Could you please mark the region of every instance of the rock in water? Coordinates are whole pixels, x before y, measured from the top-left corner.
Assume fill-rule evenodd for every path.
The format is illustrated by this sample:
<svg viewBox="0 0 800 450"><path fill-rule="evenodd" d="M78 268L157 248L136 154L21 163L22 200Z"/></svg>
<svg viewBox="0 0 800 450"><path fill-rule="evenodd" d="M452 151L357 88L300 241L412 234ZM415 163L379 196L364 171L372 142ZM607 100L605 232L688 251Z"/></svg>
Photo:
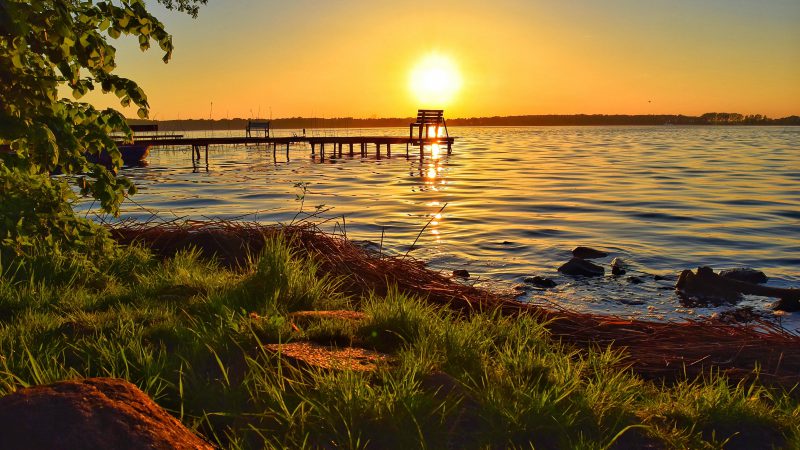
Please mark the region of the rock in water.
<svg viewBox="0 0 800 450"><path fill-rule="evenodd" d="M676 283L675 288L678 292L686 296L716 303L735 303L742 299L741 292L729 286L709 267L699 267L696 274L689 270L684 270L680 275Z"/></svg>
<svg viewBox="0 0 800 450"><path fill-rule="evenodd" d="M558 271L568 275L577 276L584 276L591 277L604 275L604 268L583 259L576 257L574 257L557 269Z"/></svg>
<svg viewBox="0 0 800 450"><path fill-rule="evenodd" d="M607 252L603 252L589 247L579 246L572 250L573 256L577 258L586 259L593 259L602 258L608 256Z"/></svg>
<svg viewBox="0 0 800 450"><path fill-rule="evenodd" d="M627 281L632 284L640 284L644 282L645 281L641 278L636 276L631 276L627 278Z"/></svg>
<svg viewBox="0 0 800 450"><path fill-rule="evenodd" d="M469 278L470 274L467 270L463 269L457 269L452 272L453 277L462 278Z"/></svg>
<svg viewBox="0 0 800 450"><path fill-rule="evenodd" d="M741 299L742 294L771 297L782 299L776 304L776 309L790 310L800 305L800 289L775 288L744 282L721 276L708 267L699 267L696 274L687 269L682 272L675 287L680 292L691 297L712 299L718 299L726 301L736 301Z"/></svg>
<svg viewBox="0 0 800 450"><path fill-rule="evenodd" d="M531 277L527 277L522 280L526 283L534 285L535 286L543 288L551 288L557 286L557 283L551 279L545 277L537 276L533 276Z"/></svg>
<svg viewBox="0 0 800 450"><path fill-rule="evenodd" d="M620 258L614 258L611 262L612 275L623 275L626 273L625 264Z"/></svg>
<svg viewBox="0 0 800 450"><path fill-rule="evenodd" d="M750 268L735 268L731 269L721 270L719 275L723 277L739 281L756 284L762 284L768 282L768 277L761 271Z"/></svg>
<svg viewBox="0 0 800 450"><path fill-rule="evenodd" d="M89 378L21 389L0 399L0 449L51 449L214 449L211 445L199 438L132 384L124 380L108 378Z"/></svg>

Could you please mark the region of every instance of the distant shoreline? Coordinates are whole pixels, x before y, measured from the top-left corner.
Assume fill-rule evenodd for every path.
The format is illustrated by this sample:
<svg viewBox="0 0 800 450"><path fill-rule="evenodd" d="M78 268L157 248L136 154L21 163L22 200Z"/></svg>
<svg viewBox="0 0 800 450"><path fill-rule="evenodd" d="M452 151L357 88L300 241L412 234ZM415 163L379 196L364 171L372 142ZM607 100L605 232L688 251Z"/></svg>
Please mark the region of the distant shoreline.
<svg viewBox="0 0 800 450"><path fill-rule="evenodd" d="M727 126L738 125L771 126L800 126L800 117L796 115L774 119L759 115L744 115L736 113L709 113L699 116L675 115L588 115L584 114L570 115L537 115L505 116L447 119L447 125L455 127L460 126L646 126L669 125L710 125ZM270 120L272 129L365 128L406 127L415 119L411 117L399 118L315 118L293 117ZM158 123L160 130L165 131L179 130L183 131L217 129L245 129L248 119L236 118L232 119L214 119L148 120L128 119L129 124L149 124Z"/></svg>

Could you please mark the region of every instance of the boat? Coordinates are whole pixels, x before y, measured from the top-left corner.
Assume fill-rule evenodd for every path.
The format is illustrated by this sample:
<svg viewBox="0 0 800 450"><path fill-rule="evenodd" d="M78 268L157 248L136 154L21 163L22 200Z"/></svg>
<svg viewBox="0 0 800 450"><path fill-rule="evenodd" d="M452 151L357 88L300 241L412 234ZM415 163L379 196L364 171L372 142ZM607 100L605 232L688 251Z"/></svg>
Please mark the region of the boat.
<svg viewBox="0 0 800 450"><path fill-rule="evenodd" d="M147 158L151 145L149 144L137 144L118 144L118 148L121 154L123 165L130 166L139 164ZM104 150L97 155L91 154L86 154L87 159L91 162L101 164L107 167L111 167L112 163L110 155Z"/></svg>

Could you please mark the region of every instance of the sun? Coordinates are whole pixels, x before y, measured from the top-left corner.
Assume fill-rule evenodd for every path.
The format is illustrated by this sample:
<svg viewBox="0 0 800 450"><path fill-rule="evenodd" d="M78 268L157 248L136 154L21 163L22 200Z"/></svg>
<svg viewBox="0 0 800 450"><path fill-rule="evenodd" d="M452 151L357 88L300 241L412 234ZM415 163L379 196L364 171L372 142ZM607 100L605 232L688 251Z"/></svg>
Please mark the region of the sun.
<svg viewBox="0 0 800 450"><path fill-rule="evenodd" d="M451 58L438 53L431 53L422 58L410 72L409 87L412 93L421 104L420 106L431 107L443 107L450 103L459 92L462 82L458 68Z"/></svg>

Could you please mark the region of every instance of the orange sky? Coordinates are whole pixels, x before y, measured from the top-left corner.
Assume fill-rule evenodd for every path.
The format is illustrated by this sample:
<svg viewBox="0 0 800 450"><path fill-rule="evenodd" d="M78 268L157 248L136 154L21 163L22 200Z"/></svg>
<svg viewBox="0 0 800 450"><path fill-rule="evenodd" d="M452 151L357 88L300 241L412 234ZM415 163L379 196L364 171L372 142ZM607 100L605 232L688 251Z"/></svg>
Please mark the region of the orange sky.
<svg viewBox="0 0 800 450"><path fill-rule="evenodd" d="M613 113L636 114L665 113L699 114L711 111L759 113L777 117L800 113L800 2L777 0L749 2L739 0L597 1L546 2L529 0L349 1L211 0L197 20L152 6L173 35L176 48L172 62L164 65L157 50L140 53L133 39L116 40L119 67L115 73L137 80L149 95L152 119L249 117L332 116L372 117L411 116L419 106L446 107L448 117L527 114ZM425 57L434 52L450 59L460 72L460 93L448 101L424 105L408 88L411 71ZM113 97L93 94L87 98L98 106L118 105Z"/></svg>

